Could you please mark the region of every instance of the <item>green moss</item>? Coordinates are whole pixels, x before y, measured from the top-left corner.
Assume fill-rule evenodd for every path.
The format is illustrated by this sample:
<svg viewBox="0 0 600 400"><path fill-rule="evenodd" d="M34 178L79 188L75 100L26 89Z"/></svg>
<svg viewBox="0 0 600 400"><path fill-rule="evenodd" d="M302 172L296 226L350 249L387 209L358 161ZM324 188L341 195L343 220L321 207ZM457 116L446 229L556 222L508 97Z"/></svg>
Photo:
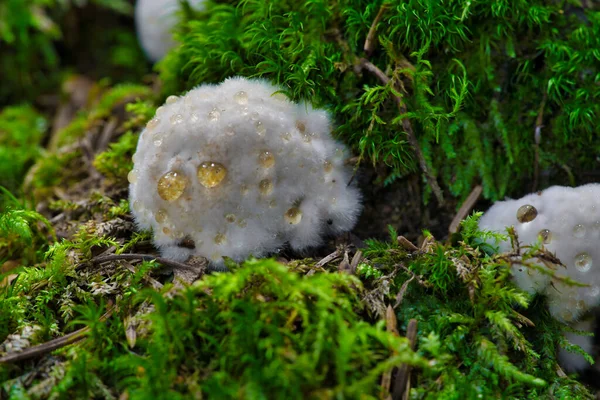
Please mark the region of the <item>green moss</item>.
<svg viewBox="0 0 600 400"><path fill-rule="evenodd" d="M290 3L247 0L240 5L208 3L206 12L182 25L178 35L181 45L166 58L160 67L166 90L177 91L205 82L218 82L231 75L264 77L282 85L286 93L295 100L307 99L333 112L337 125L335 134L350 143L360 154L363 161L385 166L382 177L388 183L418 168L414 151L408 142L402 119L408 118L422 149L428 167L453 195L464 198L476 183L482 182L486 198L497 199L531 185L535 172L535 133L537 114L543 114L538 169L546 172L552 182L570 183L561 168L569 168L579 180L598 163L594 159L600 147L593 139L600 107L593 99L599 95L597 52L600 28L600 17L597 11L572 2L520 1L513 4L491 2L457 2L389 1L377 28L378 44L369 59L392 80L385 86L367 70L360 71L360 58L367 56L363 48L367 35L381 4L362 0L347 0L333 3L323 0ZM400 96L408 109L406 115L400 116L393 96Z"/></svg>
<svg viewBox="0 0 600 400"><path fill-rule="evenodd" d="M20 187L23 178L27 169L42 153L40 143L47 128L47 121L29 105L23 105L4 108L0 113L0 185L11 190L16 190Z"/></svg>

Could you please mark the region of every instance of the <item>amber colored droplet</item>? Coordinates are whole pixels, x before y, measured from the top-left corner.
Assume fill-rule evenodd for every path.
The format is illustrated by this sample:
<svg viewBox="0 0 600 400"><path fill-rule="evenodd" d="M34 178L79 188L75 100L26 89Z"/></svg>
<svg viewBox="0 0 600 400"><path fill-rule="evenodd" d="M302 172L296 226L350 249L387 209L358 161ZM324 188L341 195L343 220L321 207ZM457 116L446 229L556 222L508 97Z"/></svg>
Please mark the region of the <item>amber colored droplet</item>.
<svg viewBox="0 0 600 400"><path fill-rule="evenodd" d="M572 312L568 310L566 310L560 313L560 317L566 322L570 322L572 321L574 317Z"/></svg>
<svg viewBox="0 0 600 400"><path fill-rule="evenodd" d="M265 195L269 195L273 190L273 184L270 179L264 179L260 181L259 186L259 190L261 194Z"/></svg>
<svg viewBox="0 0 600 400"><path fill-rule="evenodd" d="M306 129L306 125L304 121L297 120L295 126L296 124L296 127L300 133L305 133Z"/></svg>
<svg viewBox="0 0 600 400"><path fill-rule="evenodd" d="M138 179L138 175L137 170L134 169L129 172L127 178L129 183L136 183Z"/></svg>
<svg viewBox="0 0 600 400"><path fill-rule="evenodd" d="M238 92L234 94L234 101L238 104L242 105L246 105L248 102L248 96L246 92L244 91L238 91Z"/></svg>
<svg viewBox="0 0 600 400"><path fill-rule="evenodd" d="M324 160L323 166L324 170L326 173L330 173L333 169L333 165L330 161L326 160L325 162Z"/></svg>
<svg viewBox="0 0 600 400"><path fill-rule="evenodd" d="M545 244L549 244L552 240L552 234L550 230L548 229L543 229L537 234L542 238L542 242Z"/></svg>
<svg viewBox="0 0 600 400"><path fill-rule="evenodd" d="M275 158L272 152L265 150L260 153L259 158L259 163L262 167L267 168L271 168L275 163Z"/></svg>
<svg viewBox="0 0 600 400"><path fill-rule="evenodd" d="M520 207L519 208L517 212L517 220L522 223L530 222L534 220L537 216L538 213L536 208L534 206L530 205L524 205Z"/></svg>
<svg viewBox="0 0 600 400"><path fill-rule="evenodd" d="M161 224L165 222L167 218L167 214L166 210L162 209L159 209L156 214L155 217L156 223L157 221L160 225Z"/></svg>
<svg viewBox="0 0 600 400"><path fill-rule="evenodd" d="M163 227L162 230L165 235L170 235L171 233L171 229L167 227Z"/></svg>
<svg viewBox="0 0 600 400"><path fill-rule="evenodd" d="M300 209L296 207L292 207L285 212L284 217L286 222L291 225L294 225L299 224L302 218L302 213Z"/></svg>
<svg viewBox="0 0 600 400"><path fill-rule="evenodd" d="M226 243L227 239L225 235L220 233L216 235L214 239L215 244L220 245Z"/></svg>
<svg viewBox="0 0 600 400"><path fill-rule="evenodd" d="M225 218L228 223L232 223L235 222L236 218L234 214L229 214L225 215Z"/></svg>
<svg viewBox="0 0 600 400"><path fill-rule="evenodd" d="M183 193L188 185L188 181L186 177L181 173L174 171L170 171L161 177L158 182L158 193L161 198L166 201L174 201L178 199Z"/></svg>
<svg viewBox="0 0 600 400"><path fill-rule="evenodd" d="M225 178L227 174L227 170L224 165L217 162L210 161L206 161L201 163L198 169L197 174L198 180L204 187L208 188L212 188L218 186Z"/></svg>

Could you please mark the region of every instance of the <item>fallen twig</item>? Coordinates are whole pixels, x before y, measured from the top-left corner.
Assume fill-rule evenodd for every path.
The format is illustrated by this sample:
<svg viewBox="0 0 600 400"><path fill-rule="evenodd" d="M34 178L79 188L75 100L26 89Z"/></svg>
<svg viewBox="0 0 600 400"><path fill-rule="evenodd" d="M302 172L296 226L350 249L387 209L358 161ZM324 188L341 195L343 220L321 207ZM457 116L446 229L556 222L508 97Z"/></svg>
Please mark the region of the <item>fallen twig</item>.
<svg viewBox="0 0 600 400"><path fill-rule="evenodd" d="M94 264L98 264L111 261L122 260L131 260L152 261L154 260L163 265L168 267L181 269L186 270L194 271L197 269L191 266L184 263L179 262L152 255L144 254L114 254L112 255L92 258L89 262Z"/></svg>
<svg viewBox="0 0 600 400"><path fill-rule="evenodd" d="M392 400L398 400L402 399L405 392L406 392L409 381L410 375L412 368L410 365L402 365L399 370L395 377L393 390L392 395ZM410 348L414 351L416 347L417 329L417 319L411 319L408 324L406 336L410 343Z"/></svg>
<svg viewBox="0 0 600 400"><path fill-rule="evenodd" d="M0 363L13 363L40 356L51 352L57 349L74 343L79 341L85 337L89 327L85 327L74 332L38 345L26 349L21 352L6 355L0 358ZM111 316L114 309L112 303L109 303L109 309L100 317L100 321L103 322Z"/></svg>
<svg viewBox="0 0 600 400"><path fill-rule="evenodd" d="M461 222L465 218L466 218L481 195L482 191L482 186L477 184L472 190L468 197L464 201L457 213L453 219L449 227L449 233L452 234L457 232Z"/></svg>

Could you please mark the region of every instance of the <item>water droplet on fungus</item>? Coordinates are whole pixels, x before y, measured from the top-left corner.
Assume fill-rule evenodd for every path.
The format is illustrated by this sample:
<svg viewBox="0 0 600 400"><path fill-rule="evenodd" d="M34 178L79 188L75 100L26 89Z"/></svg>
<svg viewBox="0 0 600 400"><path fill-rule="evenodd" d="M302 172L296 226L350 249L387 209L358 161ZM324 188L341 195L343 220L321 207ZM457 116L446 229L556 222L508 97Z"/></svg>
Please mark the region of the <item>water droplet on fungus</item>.
<svg viewBox="0 0 600 400"><path fill-rule="evenodd" d="M170 171L161 177L158 182L158 194L163 200L171 202L176 200L182 195L185 190L187 186L188 182L187 178L182 174L178 172L174 171Z"/></svg>
<svg viewBox="0 0 600 400"><path fill-rule="evenodd" d="M591 257L588 253L583 252L578 254L577 254L575 258L575 268L581 272L586 272L590 270L592 266L593 261Z"/></svg>
<svg viewBox="0 0 600 400"><path fill-rule="evenodd" d="M530 222L534 220L538 214L537 210L534 206L530 205L522 205L517 211L517 220L522 223Z"/></svg>
<svg viewBox="0 0 600 400"><path fill-rule="evenodd" d="M262 122L261 121L257 121L255 124L256 131L259 136L264 136L266 133L266 128Z"/></svg>
<svg viewBox="0 0 600 400"><path fill-rule="evenodd" d="M175 103L179 99L178 96L172 95L170 96L168 96L166 100L166 104L171 104Z"/></svg>
<svg viewBox="0 0 600 400"><path fill-rule="evenodd" d="M165 222L167 218L167 214L166 210L162 209L159 209L156 214L155 217L156 222L160 224L164 223Z"/></svg>
<svg viewBox="0 0 600 400"><path fill-rule="evenodd" d="M297 129L300 133L305 133L306 127L305 121L297 120L295 125Z"/></svg>
<svg viewBox="0 0 600 400"><path fill-rule="evenodd" d="M584 225L580 224L576 224L573 229L573 233L574 237L579 238L580 238L584 237L586 233L586 229Z"/></svg>
<svg viewBox="0 0 600 400"><path fill-rule="evenodd" d="M300 209L296 207L292 207L285 212L284 217L286 222L291 225L295 225L297 224L301 221L302 217L302 213Z"/></svg>
<svg viewBox="0 0 600 400"><path fill-rule="evenodd" d="M225 178L227 174L227 169L221 164L217 162L210 161L206 161L201 163L197 171L198 182L207 188L212 188L218 186Z"/></svg>
<svg viewBox="0 0 600 400"><path fill-rule="evenodd" d="M259 164L264 168L271 168L275 163L275 158L271 151L265 150L260 153L259 158Z"/></svg>
<svg viewBox="0 0 600 400"><path fill-rule="evenodd" d="M220 245L225 244L227 240L226 236L224 234L220 233L214 237L214 240L215 244Z"/></svg>
<svg viewBox="0 0 600 400"><path fill-rule="evenodd" d="M244 105L248 103L248 96L246 92L244 91L238 91L234 96L234 100L237 104Z"/></svg>
<svg viewBox="0 0 600 400"><path fill-rule="evenodd" d="M246 184L242 184L240 187L240 192L242 195L246 195L248 193L249 189L249 188Z"/></svg>
<svg viewBox="0 0 600 400"><path fill-rule="evenodd" d="M291 134L290 132L284 132L281 136L282 140L287 141L289 141L290 140L292 135Z"/></svg>
<svg viewBox="0 0 600 400"><path fill-rule="evenodd" d="M138 179L138 173L136 169L132 169L128 174L127 178L129 183L136 183Z"/></svg>
<svg viewBox="0 0 600 400"><path fill-rule="evenodd" d="M136 212L140 212L143 208L142 203L140 201L136 200L133 204L133 208Z"/></svg>
<svg viewBox="0 0 600 400"><path fill-rule="evenodd" d="M239 227L244 228L247 226L247 221L244 219L240 219L237 224Z"/></svg>
<svg viewBox="0 0 600 400"><path fill-rule="evenodd" d="M230 213L230 214L225 215L225 218L228 223L232 223L235 222L236 218L235 215Z"/></svg>
<svg viewBox="0 0 600 400"><path fill-rule="evenodd" d="M259 190L262 195L269 195L273 190L273 184L270 179L264 179L260 181L259 186Z"/></svg>
<svg viewBox="0 0 600 400"><path fill-rule="evenodd" d="M193 123L197 123L200 119L198 115L199 114L193 113L192 113L190 117L190 122Z"/></svg>
<svg viewBox="0 0 600 400"><path fill-rule="evenodd" d="M251 120L256 121L257 121L259 117L259 113L257 112L252 112L250 115Z"/></svg>
<svg viewBox="0 0 600 400"><path fill-rule="evenodd" d="M170 235L171 233L171 229L167 227L163 227L162 230L165 235Z"/></svg>
<svg viewBox="0 0 600 400"><path fill-rule="evenodd" d="M148 121L147 125L146 125L148 129L152 129L156 127L160 123L160 119L158 118L152 118L152 119Z"/></svg>
<svg viewBox="0 0 600 400"><path fill-rule="evenodd" d="M546 229L542 229L538 234L542 239L543 244L549 244L552 240L552 234L550 230Z"/></svg>
<svg viewBox="0 0 600 400"><path fill-rule="evenodd" d="M224 131L227 136L233 136L235 135L235 131L232 124L229 124L225 129L225 131Z"/></svg>
<svg viewBox="0 0 600 400"><path fill-rule="evenodd" d="M179 124L183 122L183 115L181 114L175 114L171 116L170 119L171 124L175 125Z"/></svg>
<svg viewBox="0 0 600 400"><path fill-rule="evenodd" d="M211 121L215 122L219 120L220 116L220 112L215 108L213 108L208 114L208 119Z"/></svg>
<svg viewBox="0 0 600 400"><path fill-rule="evenodd" d="M269 208L275 208L277 205L277 203L275 199L272 199L269 203Z"/></svg>
<svg viewBox="0 0 600 400"><path fill-rule="evenodd" d="M333 166L332 163L326 160L325 160L323 164L324 171L327 173L329 173L333 170Z"/></svg>
<svg viewBox="0 0 600 400"><path fill-rule="evenodd" d="M162 114L160 113L164 112L164 106L160 106L156 109L156 113L155 111L156 115Z"/></svg>

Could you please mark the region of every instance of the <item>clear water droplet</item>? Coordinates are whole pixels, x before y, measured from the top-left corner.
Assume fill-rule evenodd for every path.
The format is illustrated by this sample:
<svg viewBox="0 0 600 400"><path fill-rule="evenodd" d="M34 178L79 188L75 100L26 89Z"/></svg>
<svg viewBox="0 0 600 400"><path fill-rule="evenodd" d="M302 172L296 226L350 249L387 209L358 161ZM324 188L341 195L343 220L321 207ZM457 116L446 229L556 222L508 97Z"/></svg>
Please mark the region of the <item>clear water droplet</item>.
<svg viewBox="0 0 600 400"><path fill-rule="evenodd" d="M143 207L142 203L138 200L135 200L133 204L133 210L137 212L138 212L142 211Z"/></svg>
<svg viewBox="0 0 600 400"><path fill-rule="evenodd" d="M259 190L262 195L269 195L273 190L273 184L271 180L269 179L264 179L259 182Z"/></svg>
<svg viewBox="0 0 600 400"><path fill-rule="evenodd" d="M166 210L165 210L161 208L161 209L158 210L155 216L155 218L156 222L160 224L164 223L167 219L167 214Z"/></svg>
<svg viewBox="0 0 600 400"><path fill-rule="evenodd" d="M215 244L220 245L225 244L227 241L227 239L225 235L221 233L218 233L214 238L214 240Z"/></svg>
<svg viewBox="0 0 600 400"><path fill-rule="evenodd" d="M244 219L240 219L237 224L239 227L244 228L247 226L247 221Z"/></svg>
<svg viewBox="0 0 600 400"><path fill-rule="evenodd" d="M138 179L138 170L136 169L132 169L128 174L127 179L129 183L136 183Z"/></svg>
<svg viewBox="0 0 600 400"><path fill-rule="evenodd" d="M549 244L552 240L552 234L550 230L548 229L543 229L537 234L541 237L543 245L544 244Z"/></svg>
<svg viewBox="0 0 600 400"><path fill-rule="evenodd" d="M290 132L284 132L281 136L282 140L286 141L290 141L292 136Z"/></svg>
<svg viewBox="0 0 600 400"><path fill-rule="evenodd" d="M166 100L166 104L172 104L178 101L179 97L174 95L170 95L172 96L168 96Z"/></svg>
<svg viewBox="0 0 600 400"><path fill-rule="evenodd" d="M152 129L156 127L160 123L160 119L158 118L153 118L149 120L146 126L148 129Z"/></svg>
<svg viewBox="0 0 600 400"><path fill-rule="evenodd" d="M264 136L266 133L266 128L262 122L261 121L257 121L255 124L256 132L259 136Z"/></svg>
<svg viewBox="0 0 600 400"><path fill-rule="evenodd" d="M190 117L190 122L193 123L197 123L200 119L198 114L194 113L192 113Z"/></svg>
<svg viewBox="0 0 600 400"><path fill-rule="evenodd" d="M230 124L225 128L225 131L224 131L227 136L233 136L235 135L235 131L233 126L234 125Z"/></svg>
<svg viewBox="0 0 600 400"><path fill-rule="evenodd" d="M582 272L586 272L590 270L592 266L593 262L592 258L588 253L584 252L577 254L575 258L575 266L578 271Z"/></svg>
<svg viewBox="0 0 600 400"><path fill-rule="evenodd" d="M234 94L234 101L238 104L242 105L246 105L248 102L248 96L246 92L244 91L238 91L238 92Z"/></svg>
<svg viewBox="0 0 600 400"><path fill-rule="evenodd" d="M208 114L208 118L209 120L214 122L218 121L220 117L220 112L216 109L218 108L213 108Z"/></svg>
<svg viewBox="0 0 600 400"><path fill-rule="evenodd" d="M259 113L255 111L250 114L250 119L253 121L257 121L259 117Z"/></svg>
<svg viewBox="0 0 600 400"><path fill-rule="evenodd" d="M180 124L183 122L183 118L184 119L182 114L175 114L171 116L169 120L170 120L171 124L176 125Z"/></svg>
<svg viewBox="0 0 600 400"><path fill-rule="evenodd" d="M585 226L581 224L577 224L573 229L573 236L577 238L582 238L585 236L586 232L586 228Z"/></svg>

